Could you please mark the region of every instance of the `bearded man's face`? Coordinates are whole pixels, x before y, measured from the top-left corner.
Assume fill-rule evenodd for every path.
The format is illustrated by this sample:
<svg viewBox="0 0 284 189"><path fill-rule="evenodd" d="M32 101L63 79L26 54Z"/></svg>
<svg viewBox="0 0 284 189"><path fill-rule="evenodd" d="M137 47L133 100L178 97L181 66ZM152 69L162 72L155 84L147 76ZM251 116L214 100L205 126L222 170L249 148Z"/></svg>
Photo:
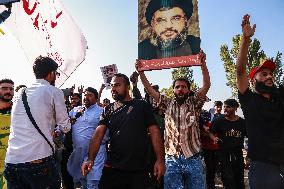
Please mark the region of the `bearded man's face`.
<svg viewBox="0 0 284 189"><path fill-rule="evenodd" d="M10 102L12 99L14 95L14 85L10 83L3 83L1 84L0 85L0 100L7 102Z"/></svg>
<svg viewBox="0 0 284 189"><path fill-rule="evenodd" d="M164 44L170 43L174 41L178 38L183 38L181 39L185 40L187 33L187 19L184 12L181 8L177 7L174 7L170 9L161 9L157 11L154 13L151 25L153 30L159 41L159 43L166 43ZM185 37L181 36L185 34Z"/></svg>

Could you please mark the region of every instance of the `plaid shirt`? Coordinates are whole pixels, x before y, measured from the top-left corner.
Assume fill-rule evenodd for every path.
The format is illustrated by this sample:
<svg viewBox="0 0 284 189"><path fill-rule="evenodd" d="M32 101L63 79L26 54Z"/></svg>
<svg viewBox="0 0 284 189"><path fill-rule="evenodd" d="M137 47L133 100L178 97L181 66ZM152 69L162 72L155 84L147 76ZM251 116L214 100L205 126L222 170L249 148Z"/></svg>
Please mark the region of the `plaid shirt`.
<svg viewBox="0 0 284 189"><path fill-rule="evenodd" d="M195 95L187 98L185 102L180 106L175 99L170 99L163 95L160 96L160 102L159 107L166 107L165 118L165 151L167 155L172 155L177 156L183 154L187 158L188 158L199 152L201 148L200 135L199 122L199 118L203 105L205 101L205 98L201 98L197 92Z"/></svg>

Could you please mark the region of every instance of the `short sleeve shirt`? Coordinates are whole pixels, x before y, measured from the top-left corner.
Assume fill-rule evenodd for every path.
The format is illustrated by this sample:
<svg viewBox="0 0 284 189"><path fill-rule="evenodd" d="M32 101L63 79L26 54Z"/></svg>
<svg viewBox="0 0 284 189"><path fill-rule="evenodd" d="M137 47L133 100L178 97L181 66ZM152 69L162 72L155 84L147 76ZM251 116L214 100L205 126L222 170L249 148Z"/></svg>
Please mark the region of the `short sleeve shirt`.
<svg viewBox="0 0 284 189"><path fill-rule="evenodd" d="M245 92L243 94L239 93L239 100L245 117L249 142L248 143L249 153L249 157L253 160L276 163L284 163L284 92L283 87L279 87L279 94L269 99L262 96L249 90L249 89Z"/></svg>
<svg viewBox="0 0 284 189"><path fill-rule="evenodd" d="M99 125L106 125L109 130L110 143L109 147L109 151L106 164L112 167L124 170L145 170L147 167L146 157L147 153L147 130L149 126L157 126L156 120L153 113L150 105L146 102L142 100L137 100L135 99L124 103L121 105L115 102L111 104L105 108L100 121Z"/></svg>
<svg viewBox="0 0 284 189"><path fill-rule="evenodd" d="M160 96L160 102L159 107L166 107L165 116L165 154L170 155L177 156L183 154L187 158L188 158L199 152L200 152L201 148L200 133L199 123L199 119L202 108L205 101L205 97L201 97L197 92L194 96L190 96L186 99L184 103L180 105L178 103L175 99L170 99L163 95Z"/></svg>
<svg viewBox="0 0 284 189"><path fill-rule="evenodd" d="M219 143L219 150L223 152L228 152L233 151L236 149L242 149L243 147L244 137L246 136L246 132L245 123L244 119L240 118L234 121L227 120L225 117L220 117L215 119L212 123L212 126L209 131L217 135L221 140Z"/></svg>

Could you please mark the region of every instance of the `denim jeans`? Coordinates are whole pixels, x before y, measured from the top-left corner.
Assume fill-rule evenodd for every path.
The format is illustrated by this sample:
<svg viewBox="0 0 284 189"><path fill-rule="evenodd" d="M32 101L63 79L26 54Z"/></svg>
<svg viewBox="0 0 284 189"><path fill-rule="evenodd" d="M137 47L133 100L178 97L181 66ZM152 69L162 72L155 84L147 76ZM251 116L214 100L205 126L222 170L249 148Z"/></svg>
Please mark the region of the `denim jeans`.
<svg viewBox="0 0 284 189"><path fill-rule="evenodd" d="M59 173L54 159L51 156L46 158L42 159L42 162L38 163L29 163L31 162L26 163L12 164L9 163L5 164L5 172L4 170L5 177L7 181L8 189L60 189L61 181Z"/></svg>
<svg viewBox="0 0 284 189"><path fill-rule="evenodd" d="M195 155L189 158L186 158L182 155L178 157L168 155L167 157L166 155L166 172L164 178L164 189L185 189L183 188L190 189L206 189L205 173L203 161L200 155Z"/></svg>
<svg viewBox="0 0 284 189"><path fill-rule="evenodd" d="M84 189L99 189L98 184L99 186L99 180L87 180L86 178L82 178L81 180L80 178L81 188Z"/></svg>
<svg viewBox="0 0 284 189"><path fill-rule="evenodd" d="M284 187L284 165L279 165L257 161L251 161L249 173L249 184L251 189L283 189Z"/></svg>

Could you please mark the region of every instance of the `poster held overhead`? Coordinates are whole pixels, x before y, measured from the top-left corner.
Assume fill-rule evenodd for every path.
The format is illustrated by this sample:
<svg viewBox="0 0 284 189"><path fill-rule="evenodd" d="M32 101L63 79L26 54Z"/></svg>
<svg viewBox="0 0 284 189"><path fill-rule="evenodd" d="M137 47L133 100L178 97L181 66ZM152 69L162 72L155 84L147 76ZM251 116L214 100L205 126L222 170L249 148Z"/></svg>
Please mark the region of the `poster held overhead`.
<svg viewBox="0 0 284 189"><path fill-rule="evenodd" d="M157 64L158 63L162 64L166 62L172 62L173 67L200 65L197 55L200 51L200 35L197 0L139 0L139 32L138 55L138 59L147 65ZM161 65L159 69L164 69ZM183 61L182 65L178 62ZM165 68L169 68L168 64Z"/></svg>
<svg viewBox="0 0 284 189"><path fill-rule="evenodd" d="M118 73L117 67L116 64L112 64L112 65L105 66L100 68L101 70L104 81L104 83L106 87L106 89L110 89L111 87L110 82L111 84L111 80L114 75Z"/></svg>

